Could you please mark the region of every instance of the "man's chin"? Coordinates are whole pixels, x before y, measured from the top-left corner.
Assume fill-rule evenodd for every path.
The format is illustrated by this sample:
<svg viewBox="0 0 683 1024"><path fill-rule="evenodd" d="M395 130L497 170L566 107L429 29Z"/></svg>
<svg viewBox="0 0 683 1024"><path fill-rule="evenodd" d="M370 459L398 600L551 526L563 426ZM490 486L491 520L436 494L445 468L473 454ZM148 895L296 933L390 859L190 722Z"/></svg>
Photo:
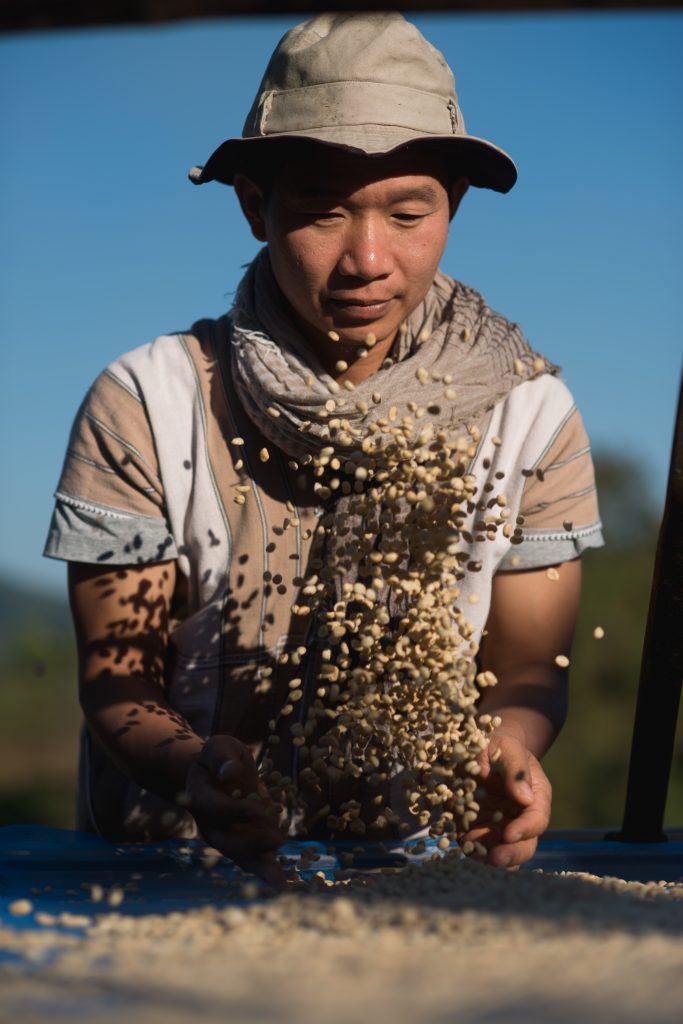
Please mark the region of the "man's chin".
<svg viewBox="0 0 683 1024"><path fill-rule="evenodd" d="M324 315L315 323L303 318L301 314L295 313L295 317L302 332L309 342L314 345L334 343L347 352L372 347L394 337L398 329L398 324L393 316L389 322L384 318L354 321L350 318Z"/></svg>
<svg viewBox="0 0 683 1024"><path fill-rule="evenodd" d="M368 345L368 338L370 342L370 347L385 340L390 337L394 337L398 329L398 323L388 322L383 318L354 321L350 319L335 318L325 332L329 338L333 334L338 335L340 342L350 347L362 347Z"/></svg>

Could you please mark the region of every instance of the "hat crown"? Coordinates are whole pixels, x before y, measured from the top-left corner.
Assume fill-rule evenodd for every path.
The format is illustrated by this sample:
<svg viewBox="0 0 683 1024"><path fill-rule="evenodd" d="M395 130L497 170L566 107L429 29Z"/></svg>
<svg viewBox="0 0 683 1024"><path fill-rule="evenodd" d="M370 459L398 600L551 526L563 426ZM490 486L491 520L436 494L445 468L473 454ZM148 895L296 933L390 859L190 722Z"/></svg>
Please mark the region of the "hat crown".
<svg viewBox="0 0 683 1024"><path fill-rule="evenodd" d="M464 132L464 126L457 102L454 77L442 54L425 39L418 29L396 11L352 14L324 13L289 30L280 41L269 62L243 129L243 138L271 134L265 124L270 96L323 86L341 86L326 97L340 108L335 113L336 123L343 123L343 107L346 102L353 107L352 123L358 123L359 87L376 85L427 94L441 99L451 118L453 131ZM368 122L392 124L390 93L387 93L386 113L382 122L377 122L377 110L375 104L368 104ZM281 108L284 114L285 96L281 95Z"/></svg>
<svg viewBox="0 0 683 1024"><path fill-rule="evenodd" d="M467 134L457 99L453 74L443 55L422 36L418 29L397 12L322 13L291 29L280 40L269 62L239 138L228 138L213 152L205 165L192 168L189 176L195 185L214 180L233 185L236 173L257 173L273 159L275 144L301 148L302 142L334 146L369 158L395 152L413 144L436 145L455 176L467 178L472 185L507 192L513 185L518 174L511 158L491 142Z"/></svg>

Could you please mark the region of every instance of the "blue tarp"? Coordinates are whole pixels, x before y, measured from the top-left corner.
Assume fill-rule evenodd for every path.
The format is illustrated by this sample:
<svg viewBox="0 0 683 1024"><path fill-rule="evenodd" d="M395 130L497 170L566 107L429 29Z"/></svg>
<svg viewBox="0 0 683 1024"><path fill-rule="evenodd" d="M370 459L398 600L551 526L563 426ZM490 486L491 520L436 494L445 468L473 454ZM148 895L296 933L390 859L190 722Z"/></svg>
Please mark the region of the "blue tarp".
<svg viewBox="0 0 683 1024"><path fill-rule="evenodd" d="M250 899L265 887L222 857L215 865L205 858L206 844L200 841L170 840L155 844L112 844L93 835L65 830L20 825L0 828L0 923L16 928L37 928L36 912L96 915L113 911L107 897L115 888L124 890L125 898L115 911L129 915L172 912L206 904L221 905L245 902L244 883L251 884ZM524 867L556 871L581 871L639 881L679 881L683 875L683 841L652 844L627 844L600 839L580 842L553 838L541 840L536 857ZM353 868L360 871L420 861L436 852L435 840L425 840L426 852L416 856L413 841L390 846L381 842L363 845L357 841L287 842L280 853L299 865L304 848L318 857L300 871L305 878L320 870L329 878L345 867L345 855L355 850ZM35 912L19 918L7 909L18 898L30 898ZM93 903L92 885L104 889L103 899Z"/></svg>
<svg viewBox="0 0 683 1024"><path fill-rule="evenodd" d="M244 883L265 892L265 885L224 858L214 863L205 856L206 842L191 840L168 840L153 844L130 843L114 845L92 834L37 826L18 825L0 828L0 923L14 927L38 927L33 914L22 917L13 916L7 908L13 900L27 898L33 903L34 912L86 914L91 916L113 911L106 898L113 889L125 889L125 901L115 908L119 913L136 915L184 910L206 903L218 905L245 902ZM368 870L420 861L436 852L435 840L426 840L424 854L410 855L415 842L397 845L395 852L380 842L361 847L357 841L313 842L288 842L280 850L281 855L295 863L304 879L321 870L330 879L345 866L342 856L354 851L354 869ZM92 902L92 885L104 888L104 899ZM300 858L304 849L315 857L303 868Z"/></svg>

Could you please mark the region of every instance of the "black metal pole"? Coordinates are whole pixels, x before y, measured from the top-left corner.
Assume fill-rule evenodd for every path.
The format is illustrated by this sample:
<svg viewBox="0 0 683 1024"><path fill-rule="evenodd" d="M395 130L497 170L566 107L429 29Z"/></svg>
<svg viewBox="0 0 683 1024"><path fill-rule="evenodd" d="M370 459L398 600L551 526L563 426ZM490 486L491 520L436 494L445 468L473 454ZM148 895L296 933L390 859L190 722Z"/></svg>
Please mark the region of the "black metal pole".
<svg viewBox="0 0 683 1024"><path fill-rule="evenodd" d="M655 842L664 840L663 825L683 676L683 384L682 380L675 426L667 493L656 553L649 610L644 640L622 831L609 837L627 842Z"/></svg>
<svg viewBox="0 0 683 1024"><path fill-rule="evenodd" d="M667 10L683 7L683 0L531 0L415 0L397 4L396 0L314 0L0 0L0 31L10 32L93 26L164 22L190 18L295 14L311 14L332 9L336 11L376 10L429 11L517 13L578 11L583 13L610 10Z"/></svg>

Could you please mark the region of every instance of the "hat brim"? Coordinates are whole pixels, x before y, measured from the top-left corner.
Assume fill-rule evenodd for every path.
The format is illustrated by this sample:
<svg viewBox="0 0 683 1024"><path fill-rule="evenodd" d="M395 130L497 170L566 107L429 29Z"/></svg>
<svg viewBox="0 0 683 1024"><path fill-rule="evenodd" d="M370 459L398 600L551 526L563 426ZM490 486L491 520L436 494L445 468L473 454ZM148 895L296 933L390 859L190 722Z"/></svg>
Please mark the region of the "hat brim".
<svg viewBox="0 0 683 1024"><path fill-rule="evenodd" d="M517 170L513 161L504 151L488 141L469 135L428 136L408 129L401 129L398 141L396 129L380 126L355 126L344 131L345 141L339 142L339 127L317 129L314 135L309 132L294 132L255 137L227 139L213 152L204 166L192 168L188 176L195 185L214 180L229 185L233 184L235 174L265 157L270 164L274 143L285 142L319 143L372 158L384 156L404 148L412 149L415 145L437 147L443 156L459 175L467 178L471 185L504 193L508 192L517 181Z"/></svg>

